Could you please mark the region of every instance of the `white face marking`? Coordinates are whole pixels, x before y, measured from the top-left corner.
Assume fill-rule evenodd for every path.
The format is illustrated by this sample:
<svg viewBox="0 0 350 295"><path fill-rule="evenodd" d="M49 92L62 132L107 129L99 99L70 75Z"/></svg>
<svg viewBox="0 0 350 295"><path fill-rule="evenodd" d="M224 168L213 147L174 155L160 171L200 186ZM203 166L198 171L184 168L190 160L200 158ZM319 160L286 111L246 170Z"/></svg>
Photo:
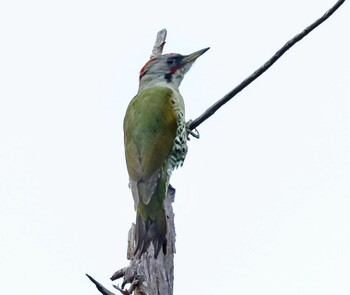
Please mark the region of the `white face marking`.
<svg viewBox="0 0 350 295"><path fill-rule="evenodd" d="M183 56L179 54L167 54L156 58L150 61L142 68L140 76L140 80L139 91L143 89L157 85L163 85L171 88L177 91L185 75L191 67L192 63L183 64L182 61Z"/></svg>

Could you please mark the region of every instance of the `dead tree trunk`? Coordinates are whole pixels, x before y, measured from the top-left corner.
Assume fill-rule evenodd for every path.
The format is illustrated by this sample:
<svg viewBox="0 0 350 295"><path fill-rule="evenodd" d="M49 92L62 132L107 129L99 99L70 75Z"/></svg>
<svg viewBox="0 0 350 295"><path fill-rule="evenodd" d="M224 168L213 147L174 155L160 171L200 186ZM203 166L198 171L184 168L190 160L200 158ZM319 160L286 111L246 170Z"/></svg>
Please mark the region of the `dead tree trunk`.
<svg viewBox="0 0 350 295"><path fill-rule="evenodd" d="M135 224L132 225L128 235L128 248L127 257L130 261L130 265L115 272L111 278L112 281L123 278L123 282L121 287L113 285L120 292L125 295L135 294L136 295L173 295L174 273L175 233L174 215L172 207L175 195L175 189L169 185L168 192L164 203L164 207L167 218L167 228L166 243L156 259L154 256L154 248L152 243L146 252L140 257L135 257L134 252L136 245L134 231ZM117 295L110 291L90 276L87 275L101 293L105 295ZM126 285L130 283L130 287Z"/></svg>

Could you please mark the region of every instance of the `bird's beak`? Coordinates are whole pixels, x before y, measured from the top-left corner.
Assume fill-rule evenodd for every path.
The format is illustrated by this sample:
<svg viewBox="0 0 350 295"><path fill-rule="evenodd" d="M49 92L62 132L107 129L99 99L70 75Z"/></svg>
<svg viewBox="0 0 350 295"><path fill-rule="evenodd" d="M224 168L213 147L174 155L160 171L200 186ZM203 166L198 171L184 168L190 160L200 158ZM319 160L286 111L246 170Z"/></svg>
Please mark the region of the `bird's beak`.
<svg viewBox="0 0 350 295"><path fill-rule="evenodd" d="M200 50L197 51L191 54L184 56L184 59L183 57L182 62L187 63L185 64L193 62L200 56L210 49L210 47Z"/></svg>

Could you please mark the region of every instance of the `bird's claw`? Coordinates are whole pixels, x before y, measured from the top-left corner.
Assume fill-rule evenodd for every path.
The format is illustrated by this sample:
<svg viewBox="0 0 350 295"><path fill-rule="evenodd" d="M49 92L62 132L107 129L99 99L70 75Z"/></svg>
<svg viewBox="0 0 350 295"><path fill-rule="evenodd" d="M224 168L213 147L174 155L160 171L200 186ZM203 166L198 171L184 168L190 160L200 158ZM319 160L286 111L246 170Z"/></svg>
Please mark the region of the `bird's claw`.
<svg viewBox="0 0 350 295"><path fill-rule="evenodd" d="M191 120L189 120L186 124L187 140L190 140L190 135L197 139L201 138L200 137L200 135L197 129L192 130L191 131L190 126L193 121Z"/></svg>

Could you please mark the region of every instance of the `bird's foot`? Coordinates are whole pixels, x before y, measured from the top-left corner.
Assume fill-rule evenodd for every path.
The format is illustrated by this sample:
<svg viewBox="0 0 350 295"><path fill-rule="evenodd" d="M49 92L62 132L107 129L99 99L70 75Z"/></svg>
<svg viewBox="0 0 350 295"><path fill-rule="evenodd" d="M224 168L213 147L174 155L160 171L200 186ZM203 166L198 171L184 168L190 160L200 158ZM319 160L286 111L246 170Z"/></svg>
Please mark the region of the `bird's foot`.
<svg viewBox="0 0 350 295"><path fill-rule="evenodd" d="M189 120L186 124L187 140L190 140L190 135L194 137L195 138L199 139L200 137L200 135L197 129L192 130L191 131L190 126L193 121L194 120Z"/></svg>

